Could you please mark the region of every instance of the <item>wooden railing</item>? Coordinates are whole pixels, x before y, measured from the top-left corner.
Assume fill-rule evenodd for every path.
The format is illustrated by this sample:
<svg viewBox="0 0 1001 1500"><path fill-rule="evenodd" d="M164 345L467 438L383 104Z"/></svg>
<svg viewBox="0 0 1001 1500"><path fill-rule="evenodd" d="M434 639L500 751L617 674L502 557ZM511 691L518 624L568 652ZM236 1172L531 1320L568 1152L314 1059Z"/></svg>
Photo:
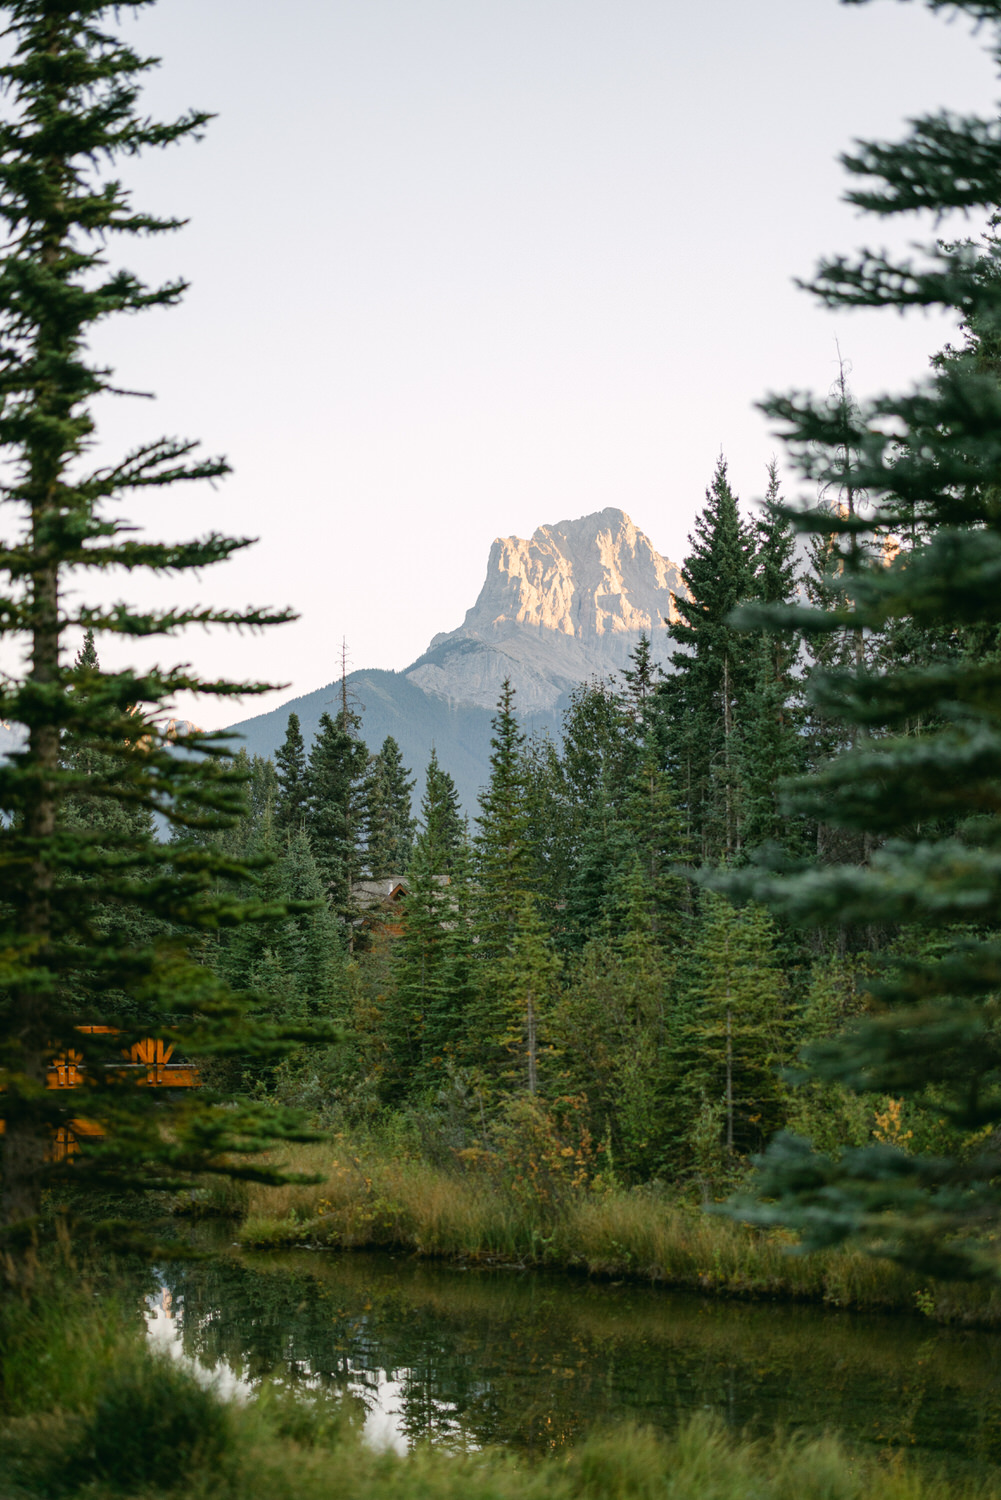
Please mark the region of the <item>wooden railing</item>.
<svg viewBox="0 0 1001 1500"><path fill-rule="evenodd" d="M182 1062L171 1062L175 1047L159 1038L146 1037L121 1052L125 1061L112 1065L115 1071L134 1073L136 1084L157 1087L195 1087L199 1081L197 1070L192 1065ZM47 1087L53 1089L80 1087L86 1082L82 1054L70 1048L66 1053L53 1059L47 1073ZM116 1034L116 1028L101 1026L78 1026L77 1030L85 1034Z"/></svg>
<svg viewBox="0 0 1001 1500"><path fill-rule="evenodd" d="M123 1062L110 1064L115 1072L130 1075L138 1086L179 1088L199 1086L198 1070L189 1063L171 1061L175 1047L160 1038L147 1037L122 1050ZM71 1048L52 1059L47 1071L47 1088L57 1090L79 1088L87 1083L83 1053ZM62 1160L78 1152L80 1138L100 1138L103 1134L101 1127L94 1122L75 1118L56 1128L52 1153L54 1160ZM84 1034L117 1035L117 1028L102 1026L80 1026L75 1029ZM0 1118L0 1134L4 1128L4 1121Z"/></svg>

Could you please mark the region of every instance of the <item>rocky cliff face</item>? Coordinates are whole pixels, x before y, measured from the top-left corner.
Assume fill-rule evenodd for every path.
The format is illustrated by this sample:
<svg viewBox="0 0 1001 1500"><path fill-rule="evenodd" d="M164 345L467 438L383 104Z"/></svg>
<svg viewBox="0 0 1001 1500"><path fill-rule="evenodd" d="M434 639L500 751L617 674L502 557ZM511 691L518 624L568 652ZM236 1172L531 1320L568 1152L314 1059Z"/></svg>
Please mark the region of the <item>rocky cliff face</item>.
<svg viewBox="0 0 1001 1500"><path fill-rule="evenodd" d="M456 782L465 809L475 817L479 790L488 782L492 718L504 678L510 678L517 692L516 709L523 730L558 736L565 695L586 679L618 673L644 632L650 636L655 660L666 661L670 650L662 620L672 612L671 592L683 592L678 567L655 551L649 540L620 509L607 509L596 514L539 528L530 539L499 538L493 544L481 593L458 629L435 636L428 651L402 673L368 670L349 674L349 690L362 721L361 735L373 751L391 733L421 788L432 747ZM284 737L290 709L297 712L307 746L318 729L320 716L340 694L340 684L331 683L267 713L232 726L250 754L273 755Z"/></svg>
<svg viewBox="0 0 1001 1500"><path fill-rule="evenodd" d="M667 657L663 621L673 615L671 592L684 592L677 566L656 552L649 540L620 509L610 508L581 518L540 527L531 538L497 538L492 546L484 585L460 629L433 637L429 650L405 672L408 679L425 692L457 702L493 708L504 678L512 680L521 709L551 709L563 694L585 679L619 671L642 634L650 635L656 660Z"/></svg>

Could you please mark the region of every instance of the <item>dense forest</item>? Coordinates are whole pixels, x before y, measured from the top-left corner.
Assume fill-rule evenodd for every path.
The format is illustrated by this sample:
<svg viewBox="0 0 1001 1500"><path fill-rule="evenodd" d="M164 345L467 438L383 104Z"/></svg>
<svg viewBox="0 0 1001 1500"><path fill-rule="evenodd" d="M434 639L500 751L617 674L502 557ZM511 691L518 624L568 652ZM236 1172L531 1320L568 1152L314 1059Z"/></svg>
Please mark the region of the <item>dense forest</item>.
<svg viewBox="0 0 1001 1500"><path fill-rule="evenodd" d="M325 1126L401 1116L433 1155L458 1161L495 1149L511 1130L536 1134L546 1160L627 1184L657 1180L717 1197L776 1133L787 1127L827 1148L883 1141L928 1150L955 1149L957 1132L920 1101L823 1082L791 1088L797 1057L873 1006L870 976L914 952L915 935L904 923L836 922L804 934L757 902L714 889L713 872L753 871L763 861L801 870L870 862L874 841L800 808L782 792L797 775L819 774L859 733L811 692L815 677L837 666L929 662L943 652L982 652L994 645L977 634L837 625L856 574L921 545L919 530L862 549L837 523L860 505L844 450L845 482L822 497L832 528L798 544L772 468L766 501L751 515L740 508L721 456L691 536L666 672L642 637L622 678L582 683L565 714L560 741L522 734L513 691L505 690L495 716L490 775L470 828L447 770L432 759L420 798L392 738L371 753L346 697L307 748L294 713L276 760L238 758L248 791L244 816L221 839L226 853L260 867L234 894L246 901L299 903L263 930L223 929L206 948L203 959L237 988L255 991L262 1014L289 1025L334 1022L338 1041L303 1045L278 1065L247 1066L238 1086L310 1109ZM788 621L742 619L741 605L795 606L804 600L830 615L833 628L805 635ZM852 400L842 379L831 402L847 425Z"/></svg>

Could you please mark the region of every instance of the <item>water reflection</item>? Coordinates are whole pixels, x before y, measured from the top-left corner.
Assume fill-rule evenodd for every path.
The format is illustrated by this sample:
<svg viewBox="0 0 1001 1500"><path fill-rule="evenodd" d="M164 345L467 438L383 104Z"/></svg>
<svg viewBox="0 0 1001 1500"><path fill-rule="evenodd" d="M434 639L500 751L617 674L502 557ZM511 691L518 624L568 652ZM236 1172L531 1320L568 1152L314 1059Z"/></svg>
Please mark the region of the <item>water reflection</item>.
<svg viewBox="0 0 1001 1500"><path fill-rule="evenodd" d="M250 1398L264 1376L250 1376L245 1359L234 1365L232 1354L207 1360L203 1352L207 1345L205 1324L225 1316L224 1307L202 1316L202 1324L185 1335L185 1312L183 1292L177 1298L169 1281L159 1272L159 1290L145 1297L144 1315L148 1341L157 1352L184 1366L200 1383L217 1391L224 1399L244 1401ZM349 1358L344 1361L344 1377L336 1386L359 1410L364 1438L374 1449L406 1453L411 1445L407 1415L413 1403L413 1372L405 1369L389 1371L356 1364ZM458 1416L448 1403L431 1401L424 1412L423 1429L438 1441L468 1448ZM327 1383L303 1361L295 1358L289 1384L302 1395ZM276 1372L281 1382L280 1365L276 1365Z"/></svg>
<svg viewBox="0 0 1001 1500"><path fill-rule="evenodd" d="M637 1287L596 1285L553 1277L467 1270L380 1256L302 1254L226 1258L174 1265L162 1273L160 1292L146 1305L149 1336L234 1398L245 1397L265 1376L298 1389L329 1391L356 1408L371 1442L403 1451L421 1439L466 1448L498 1443L533 1454L559 1449L596 1426L627 1419L669 1431L692 1410L711 1409L734 1429L766 1434L776 1427L838 1430L856 1449L904 1449L947 1461L953 1468L994 1466L1001 1454L1001 1339L992 1334L938 1330L916 1318L870 1318L781 1305L735 1305Z"/></svg>
<svg viewBox="0 0 1001 1500"><path fill-rule="evenodd" d="M173 1289L163 1272L156 1276L160 1283L158 1291L145 1298L144 1315L149 1342L158 1352L187 1367L199 1382L215 1389L226 1399L246 1400L253 1392L255 1382L247 1378L225 1358L207 1363L196 1355L187 1352L184 1334L184 1308L183 1295L176 1300ZM214 1316L222 1316L221 1308Z"/></svg>

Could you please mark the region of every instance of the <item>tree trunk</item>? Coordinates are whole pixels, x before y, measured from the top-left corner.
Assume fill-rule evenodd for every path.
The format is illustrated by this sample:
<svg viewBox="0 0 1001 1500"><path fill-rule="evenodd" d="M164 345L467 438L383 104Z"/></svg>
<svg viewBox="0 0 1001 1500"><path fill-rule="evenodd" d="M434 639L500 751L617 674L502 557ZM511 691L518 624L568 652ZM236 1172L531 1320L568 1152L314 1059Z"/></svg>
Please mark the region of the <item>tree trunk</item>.
<svg viewBox="0 0 1001 1500"><path fill-rule="evenodd" d="M733 1071L732 1012L728 995L726 1014L726 1139L728 1157L732 1157L734 1152Z"/></svg>
<svg viewBox="0 0 1001 1500"><path fill-rule="evenodd" d="M528 1089L530 1094L534 1096L537 1090L537 1062L536 1025L533 1001L531 991L527 999L527 1013L526 1018L528 1062Z"/></svg>
<svg viewBox="0 0 1001 1500"><path fill-rule="evenodd" d="M728 857L732 856L736 849L736 839L734 793L731 760L731 738L733 731L733 720L731 692L730 651L723 651L723 706L724 740L725 812L726 834L725 850Z"/></svg>
<svg viewBox="0 0 1001 1500"><path fill-rule="evenodd" d="M9 1037L13 1055L3 1140L3 1178L0 1193L0 1226L9 1227L36 1218L41 1208L42 1182L51 1138L45 1109L38 1108L38 1095L45 1090L53 1027L49 1019L52 996L47 985L25 983L12 989ZM36 851L25 876L22 933L32 941L31 968L37 972L48 967L52 934L52 878L44 853L56 829L57 798L54 780L59 758L59 732L56 725L32 725L29 734L29 759L36 773L24 810L24 833ZM30 681L43 691L58 680L59 616L58 568L53 564L38 569L32 577L33 633ZM45 501L33 509L33 547L45 551L38 537L50 507Z"/></svg>

